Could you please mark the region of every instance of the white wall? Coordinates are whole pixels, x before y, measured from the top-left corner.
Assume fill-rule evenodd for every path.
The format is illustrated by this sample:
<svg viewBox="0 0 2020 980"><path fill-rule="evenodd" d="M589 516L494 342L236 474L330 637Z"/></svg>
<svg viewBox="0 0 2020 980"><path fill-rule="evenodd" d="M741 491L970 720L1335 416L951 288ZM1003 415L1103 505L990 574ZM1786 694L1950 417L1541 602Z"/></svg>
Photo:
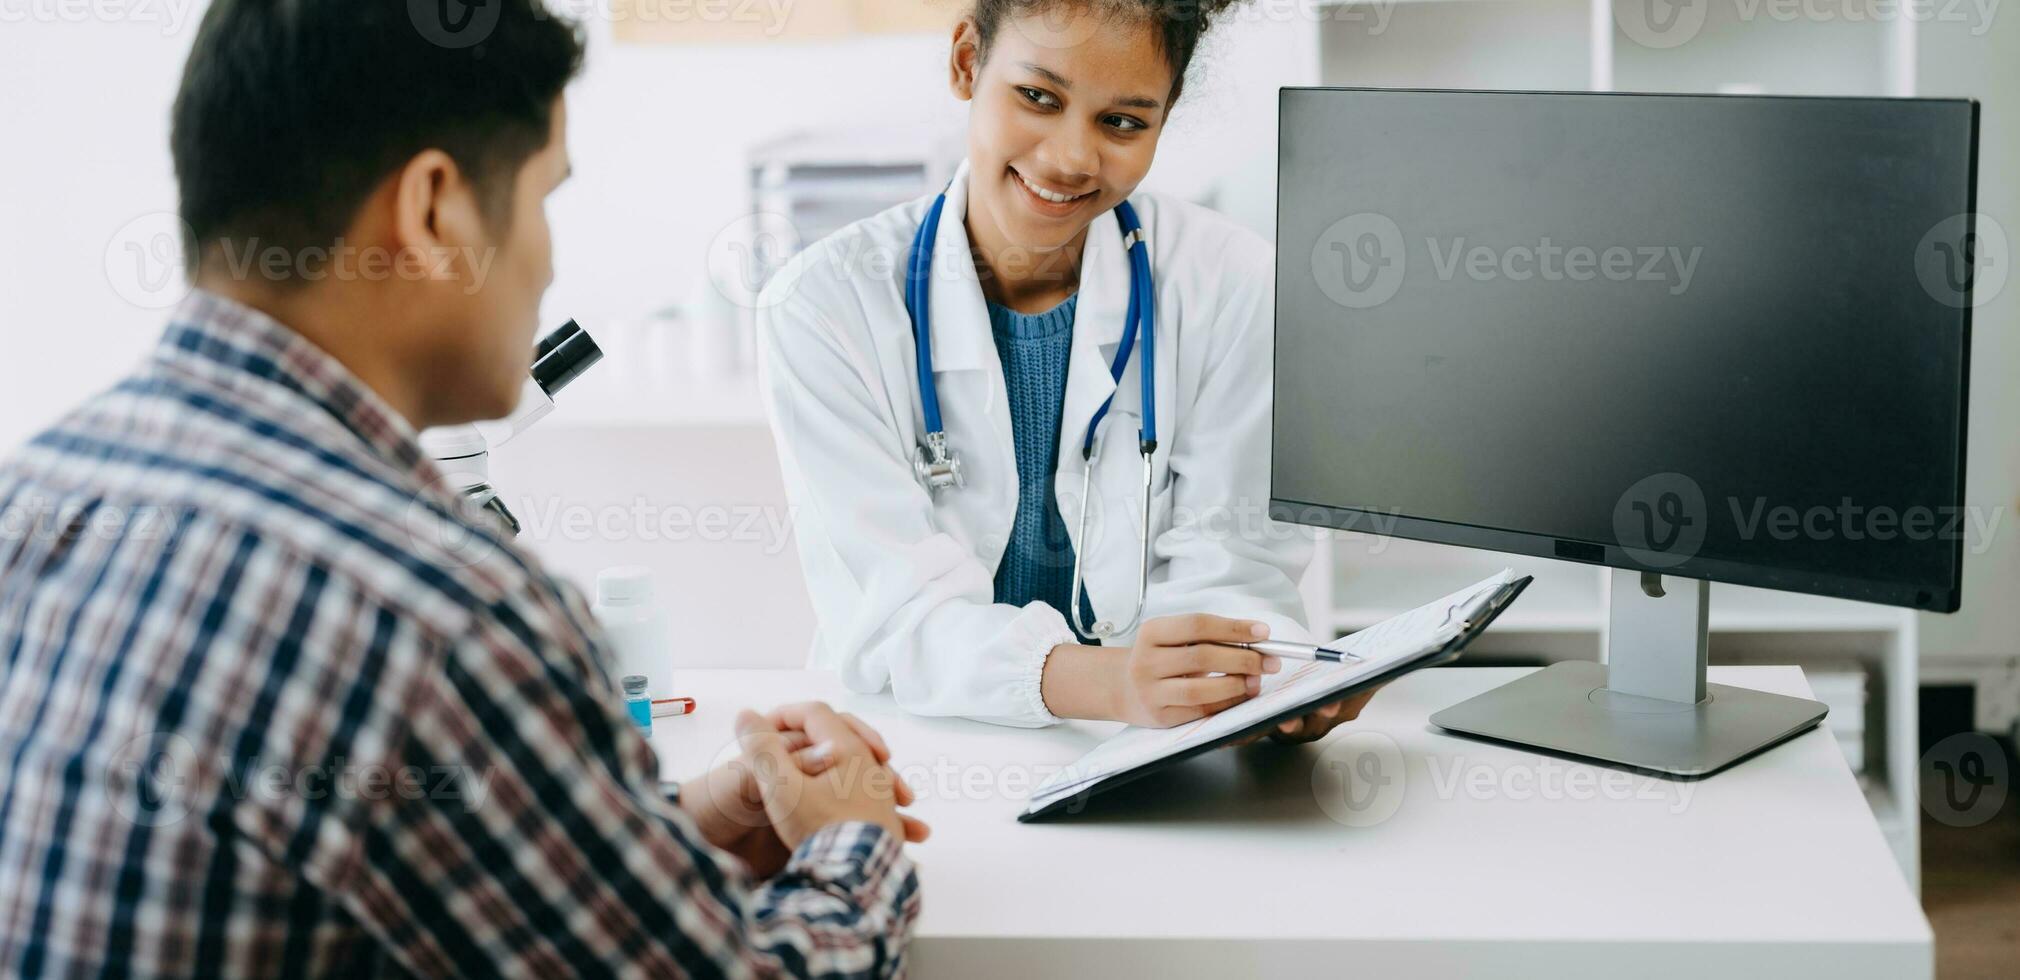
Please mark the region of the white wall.
<svg viewBox="0 0 2020 980"><path fill-rule="evenodd" d="M571 92L571 145L578 176L550 205L557 236L557 282L545 305L550 320L573 316L590 325L646 312L687 294L710 239L744 207L743 150L751 143L801 127L853 122L952 127L960 123L934 61L941 42L924 38L877 39L840 45L784 44L772 47L664 48L616 45L606 23L592 22L589 71ZM114 21L0 23L0 140L0 301L8 350L0 365L0 447L11 447L61 408L119 375L152 341L163 315L123 300L105 276L108 248L122 262L120 230L136 218L175 209L176 197L168 145L168 111L202 5L198 0L173 31L161 23Z"/></svg>
<svg viewBox="0 0 2020 980"><path fill-rule="evenodd" d="M764 46L660 47L615 44L606 23L592 21L589 71L570 93L571 145L578 176L550 205L558 239L558 277L545 308L551 320L573 315L587 325L636 316L688 295L713 237L746 209L744 151L751 144L801 128L858 125L958 130L965 113L945 91L945 39L920 36ZM11 447L65 405L114 378L152 341L162 313L125 302L106 279L107 251L123 262L118 233L134 219L175 210L176 199L168 147L168 110L204 0L159 0L158 10L181 10L175 21L0 22L0 236L0 301L8 350L0 365L0 447ZM1199 83L1181 108L1149 186L1200 198L1231 171L1273 177L1274 83L1284 47L1299 44L1293 23L1241 24L1202 56ZM1269 188L1247 180L1221 198L1259 224L1269 221ZM29 9L10 0L0 10Z"/></svg>
<svg viewBox="0 0 2020 980"><path fill-rule="evenodd" d="M168 114L182 62L195 28L194 17L177 32L150 22L0 23L0 211L0 452L11 448L63 408L123 373L160 330L161 314L129 304L110 287L104 270L108 247L122 227L138 217L175 208L175 189L167 144Z"/></svg>

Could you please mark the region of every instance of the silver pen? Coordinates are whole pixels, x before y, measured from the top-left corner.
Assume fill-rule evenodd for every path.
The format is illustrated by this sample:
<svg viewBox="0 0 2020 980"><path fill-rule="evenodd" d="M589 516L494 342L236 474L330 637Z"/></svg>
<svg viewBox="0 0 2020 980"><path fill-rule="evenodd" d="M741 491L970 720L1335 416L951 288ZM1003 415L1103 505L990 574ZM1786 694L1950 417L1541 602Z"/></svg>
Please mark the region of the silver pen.
<svg viewBox="0 0 2020 980"><path fill-rule="evenodd" d="M1236 644L1238 647L1271 656L1289 659L1335 663L1354 663L1364 659L1356 655L1307 644L1279 641L1261 641L1253 643Z"/></svg>

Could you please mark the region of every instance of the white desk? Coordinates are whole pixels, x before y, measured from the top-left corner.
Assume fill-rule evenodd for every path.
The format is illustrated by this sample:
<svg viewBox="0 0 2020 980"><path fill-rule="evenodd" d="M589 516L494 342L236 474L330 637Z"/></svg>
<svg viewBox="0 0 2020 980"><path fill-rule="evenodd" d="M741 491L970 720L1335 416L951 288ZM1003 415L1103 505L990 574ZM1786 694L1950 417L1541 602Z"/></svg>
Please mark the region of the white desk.
<svg viewBox="0 0 2020 980"><path fill-rule="evenodd" d="M934 826L933 839L912 849L924 890L912 964L919 978L1292 975L1403 977L1699 978L1716 976L1910 980L1932 976L1932 935L1830 735L1819 729L1701 783L1670 783L1447 736L1428 726L1428 714L1518 676L1519 670L1463 668L1418 672L1382 692L1359 721L1311 747L1259 746L1211 754L1092 802L1082 816L1027 827L1014 821L1030 788L1114 726L1074 724L1035 732L902 714L887 696L851 695L825 672L692 671L676 685L700 702L697 715L655 722L665 775L689 778L729 751L735 710L817 698L860 714L881 730L921 800L913 811ZM1713 668L1712 680L1800 696L1809 692L1796 668Z"/></svg>

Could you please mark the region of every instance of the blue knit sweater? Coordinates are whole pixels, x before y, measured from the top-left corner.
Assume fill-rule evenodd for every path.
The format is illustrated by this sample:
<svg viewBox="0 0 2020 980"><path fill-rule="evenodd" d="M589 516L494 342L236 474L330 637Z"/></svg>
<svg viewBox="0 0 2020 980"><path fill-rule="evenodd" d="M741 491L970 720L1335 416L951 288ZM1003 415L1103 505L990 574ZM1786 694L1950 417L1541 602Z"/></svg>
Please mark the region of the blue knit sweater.
<svg viewBox="0 0 2020 980"><path fill-rule="evenodd" d="M989 307L993 336L1004 371L1013 430L1019 486L1018 507L1009 543L994 580L995 602L1020 606L1042 600L1065 614L1072 597L1073 547L1053 489L1060 448L1060 434L1077 296L1042 314L1026 315L992 303ZM1084 621L1093 622L1091 610L1083 604Z"/></svg>

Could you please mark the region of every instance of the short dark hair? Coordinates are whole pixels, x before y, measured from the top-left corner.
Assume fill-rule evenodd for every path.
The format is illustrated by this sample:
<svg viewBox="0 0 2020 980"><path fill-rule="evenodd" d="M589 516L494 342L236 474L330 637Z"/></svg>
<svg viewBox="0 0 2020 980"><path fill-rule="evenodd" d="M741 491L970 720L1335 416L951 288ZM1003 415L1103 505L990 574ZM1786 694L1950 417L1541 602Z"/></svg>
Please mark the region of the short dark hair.
<svg viewBox="0 0 2020 980"><path fill-rule="evenodd" d="M579 27L549 12L536 0L391 0L214 0L203 18L174 103L171 144L193 271L209 247L234 239L291 249L328 246L340 237L377 184L424 150L440 149L452 157L478 190L486 222L499 233L511 224L511 188L525 162L549 142L554 103L582 67L584 46ZM457 24L440 24L453 6L466 15Z"/></svg>
<svg viewBox="0 0 2020 980"><path fill-rule="evenodd" d="M995 40L1002 21L1007 16L1047 10L1066 5L1085 7L1095 12L1141 17L1158 31L1162 49L1172 70L1173 79L1172 100L1177 99L1198 46L1218 16L1246 0L975 0L972 16L977 25L981 51L985 60Z"/></svg>

